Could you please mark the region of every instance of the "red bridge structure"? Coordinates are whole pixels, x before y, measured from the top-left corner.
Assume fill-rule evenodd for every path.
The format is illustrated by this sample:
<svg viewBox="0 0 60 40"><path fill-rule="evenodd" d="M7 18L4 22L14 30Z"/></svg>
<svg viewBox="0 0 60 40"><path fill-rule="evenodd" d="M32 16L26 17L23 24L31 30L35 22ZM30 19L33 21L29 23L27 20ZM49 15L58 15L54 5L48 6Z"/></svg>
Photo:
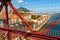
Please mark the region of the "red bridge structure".
<svg viewBox="0 0 60 40"><path fill-rule="evenodd" d="M5 5L6 15L6 28L1 28L0 26L0 32L8 33L7 34L8 40L12 40L12 35L15 34L21 37L25 37L32 38L36 40L60 40L60 37L56 36L52 36L44 34L43 32L43 30L39 31L34 31L33 29L29 24L24 18L21 14L19 14L18 10L15 8L11 2L11 0L0 0L1 3L0 8L0 12ZM10 29L8 25L9 21L8 23L8 4L16 14L22 21L22 23L23 21L26 26L30 31L31 32L21 31L23 30L18 30ZM53 25L49 25L48 24L49 28L47 28L44 32L48 32L46 31L49 30L53 27L59 22L55 21L52 21L51 24ZM20 38L20 40L21 40L21 39ZM27 40L28 40L28 39L27 38Z"/></svg>

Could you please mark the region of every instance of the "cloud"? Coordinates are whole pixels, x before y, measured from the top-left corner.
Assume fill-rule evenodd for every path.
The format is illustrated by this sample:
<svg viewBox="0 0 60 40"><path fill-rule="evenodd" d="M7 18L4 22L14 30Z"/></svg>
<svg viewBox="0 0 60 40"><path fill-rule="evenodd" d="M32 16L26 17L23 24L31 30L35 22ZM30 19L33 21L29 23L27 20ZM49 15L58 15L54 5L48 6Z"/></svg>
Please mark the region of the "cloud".
<svg viewBox="0 0 60 40"><path fill-rule="evenodd" d="M29 3L23 0L18 0L19 3L24 3L26 5Z"/></svg>
<svg viewBox="0 0 60 40"><path fill-rule="evenodd" d="M22 0L18 0L19 3L23 3L25 1Z"/></svg>

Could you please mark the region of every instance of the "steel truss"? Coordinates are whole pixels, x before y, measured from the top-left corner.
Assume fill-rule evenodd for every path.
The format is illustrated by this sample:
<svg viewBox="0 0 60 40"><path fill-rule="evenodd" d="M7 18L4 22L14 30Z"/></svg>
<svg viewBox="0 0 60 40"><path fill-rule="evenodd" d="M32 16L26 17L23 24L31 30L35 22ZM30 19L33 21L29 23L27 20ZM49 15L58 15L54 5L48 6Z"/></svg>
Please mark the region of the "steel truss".
<svg viewBox="0 0 60 40"><path fill-rule="evenodd" d="M14 33L19 35L20 36L31 38L39 38L37 40L39 39L40 40L40 38L50 40L55 39L60 40L60 37L51 36L43 34L42 34L39 32L34 31L33 29L23 17L18 11L19 10L15 10L17 9L12 5L11 0L0 0L1 4L0 8L0 12L2 10L3 6L5 6L6 14L6 28L0 28L0 30L7 31L8 33L8 40L12 40L12 35L10 34ZM23 21L26 26L31 32L29 32L18 30L14 30L9 28L8 23L9 23L8 20L8 4L10 6L19 18ZM55 23L53 26L56 25ZM55 22L56 22L56 21L55 20Z"/></svg>

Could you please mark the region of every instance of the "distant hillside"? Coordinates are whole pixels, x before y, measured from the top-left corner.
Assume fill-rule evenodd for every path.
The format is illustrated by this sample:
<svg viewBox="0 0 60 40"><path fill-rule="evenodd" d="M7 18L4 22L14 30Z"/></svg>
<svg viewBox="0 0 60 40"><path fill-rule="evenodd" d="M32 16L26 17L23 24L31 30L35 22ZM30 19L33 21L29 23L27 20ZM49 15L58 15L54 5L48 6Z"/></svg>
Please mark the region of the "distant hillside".
<svg viewBox="0 0 60 40"><path fill-rule="evenodd" d="M21 11L19 12L24 12L25 13L31 11L23 7L21 7L17 9Z"/></svg>
<svg viewBox="0 0 60 40"><path fill-rule="evenodd" d="M29 12L31 11L23 7L19 7L21 8L16 9L19 10L21 14L23 14L27 12ZM15 13L13 11L10 12Z"/></svg>

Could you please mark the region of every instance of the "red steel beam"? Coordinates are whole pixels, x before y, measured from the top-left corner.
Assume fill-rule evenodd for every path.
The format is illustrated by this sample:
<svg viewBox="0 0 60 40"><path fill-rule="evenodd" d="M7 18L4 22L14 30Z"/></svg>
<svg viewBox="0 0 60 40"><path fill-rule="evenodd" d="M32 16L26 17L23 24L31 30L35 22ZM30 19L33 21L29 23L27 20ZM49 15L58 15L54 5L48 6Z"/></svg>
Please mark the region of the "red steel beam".
<svg viewBox="0 0 60 40"><path fill-rule="evenodd" d="M14 30L8 29L0 28L0 30L8 31L8 40L12 40L11 36L11 32L16 33L21 35L25 35L27 37L33 37L46 39L54 39L52 38L60 40L60 37L49 36L44 34L38 34L34 32L27 32L18 30ZM19 17L20 18L21 18L23 22L24 22L28 29L30 29L32 31L34 30L32 28L23 17L20 13L19 15L18 9L17 11L14 6L9 2L7 4L14 10ZM5 5L6 13L6 28L8 28L8 12L7 5ZM53 24L53 26L58 23L55 22L55 21L51 24ZM54 25L54 23L55 23L55 24Z"/></svg>
<svg viewBox="0 0 60 40"><path fill-rule="evenodd" d="M48 31L55 26L58 22L54 21L52 22L50 23L52 24L50 24L41 30L40 29L40 33L44 33Z"/></svg>
<svg viewBox="0 0 60 40"><path fill-rule="evenodd" d="M41 33L44 33L48 31L57 24L60 22L55 21L58 20L59 20L60 16L56 18L56 20L53 21L42 29L38 31Z"/></svg>
<svg viewBox="0 0 60 40"><path fill-rule="evenodd" d="M8 33L8 40L12 40L12 35L10 34L12 34L9 30Z"/></svg>
<svg viewBox="0 0 60 40"><path fill-rule="evenodd" d="M60 40L60 37L56 36L51 36L43 34L38 34L34 32L27 32L19 30L14 30L10 29L0 28L0 30L8 31L9 32L18 34L23 35L26 37L33 37L38 38L49 39L59 39Z"/></svg>
<svg viewBox="0 0 60 40"><path fill-rule="evenodd" d="M6 1L5 3L5 7L6 15L5 13L6 17L6 29L10 28L9 27L9 23L8 12L8 5ZM8 40L12 40L11 34L8 30Z"/></svg>
<svg viewBox="0 0 60 40"><path fill-rule="evenodd" d="M7 4L9 5L18 16L24 23L29 30L32 31L33 31L32 25L31 27L28 22L27 23L27 19L26 21L23 16L17 11L19 10L15 10L17 9L11 4L13 3L8 2Z"/></svg>
<svg viewBox="0 0 60 40"><path fill-rule="evenodd" d="M9 5L5 4L5 10L6 14L5 12L6 18L6 27L7 29L9 24L8 19L8 6Z"/></svg>

